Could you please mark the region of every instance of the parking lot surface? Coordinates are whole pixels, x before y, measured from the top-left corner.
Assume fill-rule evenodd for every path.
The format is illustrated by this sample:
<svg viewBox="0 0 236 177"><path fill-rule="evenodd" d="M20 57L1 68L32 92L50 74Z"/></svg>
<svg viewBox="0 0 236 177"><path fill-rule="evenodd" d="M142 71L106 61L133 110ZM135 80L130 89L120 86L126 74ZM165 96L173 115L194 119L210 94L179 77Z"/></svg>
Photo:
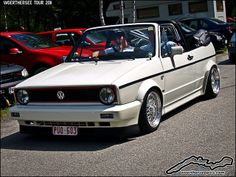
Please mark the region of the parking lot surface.
<svg viewBox="0 0 236 177"><path fill-rule="evenodd" d="M227 54L218 54L217 59L221 73L221 90L219 95L216 99L206 100L199 98L194 100L172 112L164 116L158 130L150 134L133 136L125 139L121 139L104 134L100 136L60 137L40 137L20 134L17 122L10 120L1 121L1 176L88 176L114 176L118 175L125 176L129 175L136 176L165 176L172 175L201 176L205 175L218 176L235 176L235 65L229 63Z"/></svg>

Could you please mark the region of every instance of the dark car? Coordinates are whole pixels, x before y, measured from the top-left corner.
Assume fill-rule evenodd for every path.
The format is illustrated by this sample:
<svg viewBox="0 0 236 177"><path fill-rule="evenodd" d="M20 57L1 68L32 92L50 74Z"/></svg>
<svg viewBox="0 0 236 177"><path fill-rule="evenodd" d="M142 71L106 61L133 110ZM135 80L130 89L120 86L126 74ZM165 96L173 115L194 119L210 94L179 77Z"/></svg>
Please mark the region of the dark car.
<svg viewBox="0 0 236 177"><path fill-rule="evenodd" d="M60 46L50 41L43 38L39 35L27 32L0 32L0 55L1 61L8 63L16 64L22 66L26 68L30 75L33 75L38 73L49 68L62 63L73 47L69 46ZM83 49L82 56L90 56L91 52L90 50ZM80 53L80 50L77 52Z"/></svg>
<svg viewBox="0 0 236 177"><path fill-rule="evenodd" d="M222 49L226 47L226 42L227 44L225 36L218 32L209 32L210 37L211 41L213 44L215 48L215 50L218 50ZM198 31L194 29L185 24L186 23L179 22L180 28L181 26L182 31L187 37L190 36L190 37Z"/></svg>
<svg viewBox="0 0 236 177"><path fill-rule="evenodd" d="M227 41L229 41L232 35L232 33L230 25L226 23L225 22L215 18L210 18L204 17L206 18L190 18L181 20L181 22L196 30L203 29L207 30L209 32L217 32L222 34L226 37Z"/></svg>
<svg viewBox="0 0 236 177"><path fill-rule="evenodd" d="M9 64L5 63L1 63L0 70L0 107L3 108L11 105L13 101L14 100L12 87L13 87L28 77L28 73L26 69L24 67L17 65Z"/></svg>
<svg viewBox="0 0 236 177"><path fill-rule="evenodd" d="M231 40L229 42L228 49L228 53L229 59L231 63L235 63L236 53L236 31L231 38Z"/></svg>

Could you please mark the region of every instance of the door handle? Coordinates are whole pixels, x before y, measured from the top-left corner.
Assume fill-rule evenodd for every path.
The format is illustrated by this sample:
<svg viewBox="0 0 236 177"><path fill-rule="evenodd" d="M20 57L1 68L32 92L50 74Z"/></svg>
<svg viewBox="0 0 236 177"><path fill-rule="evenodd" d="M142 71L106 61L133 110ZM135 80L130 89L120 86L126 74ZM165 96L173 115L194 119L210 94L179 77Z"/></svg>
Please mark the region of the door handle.
<svg viewBox="0 0 236 177"><path fill-rule="evenodd" d="M190 60L192 60L194 57L192 55L188 55L187 59Z"/></svg>

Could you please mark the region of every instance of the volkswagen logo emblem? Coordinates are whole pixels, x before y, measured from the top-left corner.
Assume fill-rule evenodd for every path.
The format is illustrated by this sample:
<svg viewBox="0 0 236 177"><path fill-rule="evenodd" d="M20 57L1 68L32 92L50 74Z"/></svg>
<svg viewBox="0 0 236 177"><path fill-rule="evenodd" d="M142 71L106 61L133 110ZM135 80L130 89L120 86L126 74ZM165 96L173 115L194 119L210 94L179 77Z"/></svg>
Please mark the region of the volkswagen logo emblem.
<svg viewBox="0 0 236 177"><path fill-rule="evenodd" d="M58 99L62 100L66 97L65 96L64 92L60 91L58 91L57 94Z"/></svg>

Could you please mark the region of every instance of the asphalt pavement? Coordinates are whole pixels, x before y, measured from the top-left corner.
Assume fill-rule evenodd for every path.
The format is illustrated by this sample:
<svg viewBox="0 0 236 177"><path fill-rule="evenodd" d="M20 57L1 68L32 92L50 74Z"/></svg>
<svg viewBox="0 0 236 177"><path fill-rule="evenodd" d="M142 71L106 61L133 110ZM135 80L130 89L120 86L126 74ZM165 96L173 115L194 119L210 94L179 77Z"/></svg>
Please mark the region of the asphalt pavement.
<svg viewBox="0 0 236 177"><path fill-rule="evenodd" d="M106 135L91 137L84 136L80 137L40 137L20 134L17 121L7 120L1 122L1 176L119 176L169 176L173 175L182 176L235 176L235 65L229 63L228 58L226 54L218 54L217 59L221 73L221 91L217 98L209 100L205 100L200 98L194 100L172 112L164 116L162 121L157 131L146 135L138 136L133 136L126 139L120 139Z"/></svg>

